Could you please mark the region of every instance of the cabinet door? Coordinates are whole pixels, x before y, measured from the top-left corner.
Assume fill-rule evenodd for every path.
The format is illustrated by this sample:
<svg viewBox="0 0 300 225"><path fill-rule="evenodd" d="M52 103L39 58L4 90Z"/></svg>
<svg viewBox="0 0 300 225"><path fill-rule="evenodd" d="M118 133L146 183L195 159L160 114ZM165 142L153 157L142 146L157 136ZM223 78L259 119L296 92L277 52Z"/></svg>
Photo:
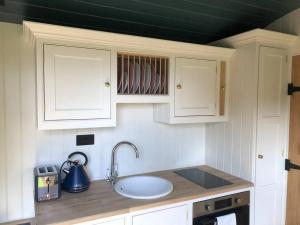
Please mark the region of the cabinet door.
<svg viewBox="0 0 300 225"><path fill-rule="evenodd" d="M75 224L76 225L125 225L125 221L124 218L121 218L117 219L105 219L101 221L97 220L91 221Z"/></svg>
<svg viewBox="0 0 300 225"><path fill-rule="evenodd" d="M123 219L119 219L119 220L110 221L101 223L97 223L96 225L124 225L124 220Z"/></svg>
<svg viewBox="0 0 300 225"><path fill-rule="evenodd" d="M194 59L180 58L176 58L176 64L175 87L175 116L197 116L212 115L216 115L217 89L217 65L216 61Z"/></svg>
<svg viewBox="0 0 300 225"><path fill-rule="evenodd" d="M256 187L255 196L255 216L256 224L265 225L282 224L283 220L283 195L284 169L284 158L283 151L287 145L286 141L287 123L287 109L288 99L287 90L288 82L286 57L288 53L286 50L268 47L260 47L259 68L258 101L257 136L256 167L256 178L255 183Z"/></svg>
<svg viewBox="0 0 300 225"><path fill-rule="evenodd" d="M44 104L45 120L65 120L88 119L93 119L110 118L110 51L84 48L52 45L44 45Z"/></svg>
<svg viewBox="0 0 300 225"><path fill-rule="evenodd" d="M133 225L189 225L188 218L188 211L187 206L180 206L172 208L166 209L135 216L133 218Z"/></svg>

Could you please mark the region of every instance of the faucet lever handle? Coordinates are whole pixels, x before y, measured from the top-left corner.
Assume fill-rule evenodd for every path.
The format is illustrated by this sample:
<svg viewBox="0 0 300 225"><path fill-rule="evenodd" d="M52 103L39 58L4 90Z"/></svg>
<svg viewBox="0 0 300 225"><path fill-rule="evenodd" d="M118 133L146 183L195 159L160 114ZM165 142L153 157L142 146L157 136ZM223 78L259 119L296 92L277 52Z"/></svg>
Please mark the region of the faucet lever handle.
<svg viewBox="0 0 300 225"><path fill-rule="evenodd" d="M116 178L118 175L118 164L114 164L113 169L113 174Z"/></svg>
<svg viewBox="0 0 300 225"><path fill-rule="evenodd" d="M107 177L106 175L108 181L110 178L110 170L111 169L107 168Z"/></svg>

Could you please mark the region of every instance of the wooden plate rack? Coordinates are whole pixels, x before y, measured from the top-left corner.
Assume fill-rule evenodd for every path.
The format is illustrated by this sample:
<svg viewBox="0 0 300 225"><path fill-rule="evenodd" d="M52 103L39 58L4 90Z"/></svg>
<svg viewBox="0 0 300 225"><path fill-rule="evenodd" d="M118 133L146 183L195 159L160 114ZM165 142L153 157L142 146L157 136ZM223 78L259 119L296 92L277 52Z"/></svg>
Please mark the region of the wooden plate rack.
<svg viewBox="0 0 300 225"><path fill-rule="evenodd" d="M117 93L121 95L168 95L168 86L169 60L167 57L151 56L135 55L123 53L118 53L118 66L117 71L118 75L117 82Z"/></svg>

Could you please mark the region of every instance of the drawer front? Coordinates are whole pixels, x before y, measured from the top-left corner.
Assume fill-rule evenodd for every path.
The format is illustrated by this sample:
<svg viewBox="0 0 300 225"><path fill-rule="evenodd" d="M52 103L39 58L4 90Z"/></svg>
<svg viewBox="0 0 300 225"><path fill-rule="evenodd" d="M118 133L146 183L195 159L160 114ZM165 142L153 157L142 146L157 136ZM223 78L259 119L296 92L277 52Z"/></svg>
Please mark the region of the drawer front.
<svg viewBox="0 0 300 225"><path fill-rule="evenodd" d="M74 225L125 225L125 219L123 218L117 218L119 219L114 219L110 220L106 219L100 220L95 220L87 222L76 224Z"/></svg>
<svg viewBox="0 0 300 225"><path fill-rule="evenodd" d="M133 217L133 225L185 225L189 224L188 221L188 210L187 206L183 205L185 206L180 206L161 210L143 214L139 215Z"/></svg>

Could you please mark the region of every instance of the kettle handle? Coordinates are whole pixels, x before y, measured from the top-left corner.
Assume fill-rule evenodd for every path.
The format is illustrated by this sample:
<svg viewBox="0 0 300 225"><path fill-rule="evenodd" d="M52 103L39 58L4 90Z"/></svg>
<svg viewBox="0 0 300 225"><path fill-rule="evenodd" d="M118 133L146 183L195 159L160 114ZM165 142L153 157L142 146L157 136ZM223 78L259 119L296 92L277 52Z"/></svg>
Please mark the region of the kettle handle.
<svg viewBox="0 0 300 225"><path fill-rule="evenodd" d="M85 162L84 162L83 166L86 166L88 163L88 158L86 154L82 152L78 151L71 153L68 157L68 161L71 161L71 157L73 157L75 155L81 155L85 158Z"/></svg>

